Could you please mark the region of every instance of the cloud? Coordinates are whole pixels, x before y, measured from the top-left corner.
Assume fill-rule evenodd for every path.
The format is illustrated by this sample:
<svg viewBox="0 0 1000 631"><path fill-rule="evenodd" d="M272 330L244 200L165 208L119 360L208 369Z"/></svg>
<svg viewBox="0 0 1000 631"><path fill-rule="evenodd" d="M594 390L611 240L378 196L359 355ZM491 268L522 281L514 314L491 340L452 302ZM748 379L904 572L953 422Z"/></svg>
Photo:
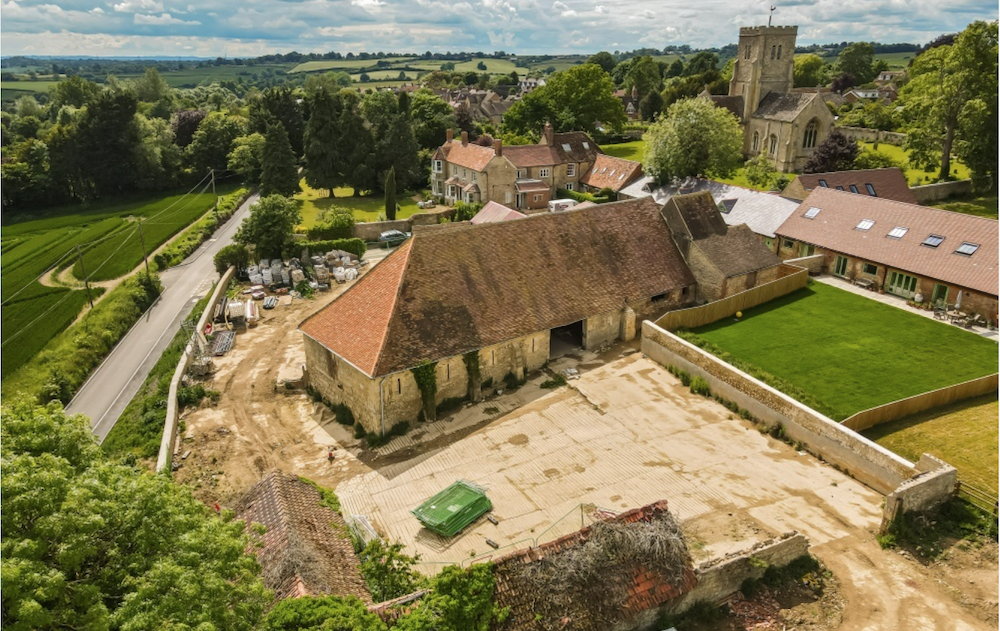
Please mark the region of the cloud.
<svg viewBox="0 0 1000 631"><path fill-rule="evenodd" d="M172 17L170 13L164 13L160 16L139 14L134 14L134 23L141 25L200 25L200 21L186 21Z"/></svg>
<svg viewBox="0 0 1000 631"><path fill-rule="evenodd" d="M384 6L386 3L381 0L351 0L352 5L364 8L372 8Z"/></svg>
<svg viewBox="0 0 1000 631"><path fill-rule="evenodd" d="M123 2L114 5L113 7L116 12L128 13L147 12L162 12L164 9L163 4L157 0L123 0Z"/></svg>
<svg viewBox="0 0 1000 631"><path fill-rule="evenodd" d="M561 17L572 17L577 15L577 12L574 10L569 8L569 6L559 0L556 0L552 6L553 9L559 12Z"/></svg>

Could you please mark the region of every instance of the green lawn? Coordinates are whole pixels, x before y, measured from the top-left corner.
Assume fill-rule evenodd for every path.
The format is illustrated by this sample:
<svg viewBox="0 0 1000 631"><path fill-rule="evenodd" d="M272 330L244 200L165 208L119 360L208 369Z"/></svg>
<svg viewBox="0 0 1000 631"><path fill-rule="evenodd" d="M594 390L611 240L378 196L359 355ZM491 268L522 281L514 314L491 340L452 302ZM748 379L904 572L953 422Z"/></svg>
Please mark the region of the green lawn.
<svg viewBox="0 0 1000 631"><path fill-rule="evenodd" d="M914 462L925 452L941 458L958 469L960 478L974 486L996 493L998 489L998 402L996 394L971 399L920 413L889 423L876 426L863 432L866 437Z"/></svg>
<svg viewBox="0 0 1000 631"><path fill-rule="evenodd" d="M607 154L616 157L640 162L642 161L645 144L645 140L637 140L629 142L616 144L601 145L601 149Z"/></svg>
<svg viewBox="0 0 1000 631"><path fill-rule="evenodd" d="M0 82L0 89L9 90L17 90L29 92L47 92L50 87L59 82L55 80L45 80L31 81L25 80L23 81L4 81Z"/></svg>
<svg viewBox="0 0 1000 631"><path fill-rule="evenodd" d="M330 198L327 192L310 188L303 180L300 184L303 191L294 197L300 204L302 215L302 222L298 228L305 229L310 228L317 222L320 211L336 206L352 209L356 222L370 222L377 221L380 213L384 213L384 198L380 195L373 195L358 197L353 196L354 191L350 188L337 188L334 192L336 197ZM412 194L401 193L397 195L397 202L400 208L397 214L397 219L404 219L420 211Z"/></svg>
<svg viewBox="0 0 1000 631"><path fill-rule="evenodd" d="M891 157L902 164L907 182L912 186L933 183L937 178L939 167L927 172L922 169L910 168L907 151L900 147L880 142L877 152ZM964 164L953 158L951 164L952 175L957 179L967 179L971 177L970 171ZM865 149L871 150L874 144L867 142L858 143Z"/></svg>
<svg viewBox="0 0 1000 631"><path fill-rule="evenodd" d="M953 199L931 204L932 207L998 220L998 196L994 194L985 196L973 196Z"/></svg>
<svg viewBox="0 0 1000 631"><path fill-rule="evenodd" d="M728 318L694 331L696 335L729 353L737 359L770 374L813 399L807 403L836 420L841 420L859 411L931 390L997 372L997 343L948 325L814 281L810 286L745 312L741 322Z"/></svg>

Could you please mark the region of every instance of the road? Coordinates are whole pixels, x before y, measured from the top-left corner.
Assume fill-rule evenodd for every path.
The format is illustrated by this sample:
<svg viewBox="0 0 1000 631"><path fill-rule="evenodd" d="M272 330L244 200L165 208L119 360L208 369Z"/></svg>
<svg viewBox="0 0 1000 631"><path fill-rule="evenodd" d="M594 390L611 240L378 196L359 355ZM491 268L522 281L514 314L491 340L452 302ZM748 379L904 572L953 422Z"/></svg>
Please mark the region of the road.
<svg viewBox="0 0 1000 631"><path fill-rule="evenodd" d="M87 414L91 419L92 429L101 442L106 437L127 405L134 396L196 302L207 293L218 276L214 268L213 257L223 247L229 244L251 205L259 197L255 194L249 198L216 234L213 238L203 244L181 264L160 274L164 290L160 298L132 328L84 384L67 407L67 412Z"/></svg>

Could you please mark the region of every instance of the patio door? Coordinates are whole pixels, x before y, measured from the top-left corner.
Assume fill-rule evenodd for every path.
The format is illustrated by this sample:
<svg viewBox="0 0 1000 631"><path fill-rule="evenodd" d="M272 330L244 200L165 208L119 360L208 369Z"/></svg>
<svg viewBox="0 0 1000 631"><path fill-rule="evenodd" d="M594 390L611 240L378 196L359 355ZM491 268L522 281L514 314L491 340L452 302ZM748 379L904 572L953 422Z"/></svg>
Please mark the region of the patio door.
<svg viewBox="0 0 1000 631"><path fill-rule="evenodd" d="M848 261L847 257L842 256L838 255L835 260L834 271L834 275L842 277L846 276L848 265Z"/></svg>
<svg viewBox="0 0 1000 631"><path fill-rule="evenodd" d="M807 257L815 255L815 249L814 245L802 243L800 246L799 257Z"/></svg>
<svg viewBox="0 0 1000 631"><path fill-rule="evenodd" d="M949 287L946 285L935 283L932 294L931 301L934 306L943 306L947 303L947 298Z"/></svg>
<svg viewBox="0 0 1000 631"><path fill-rule="evenodd" d="M916 291L917 281L915 277L904 274L900 272L892 271L889 276L888 291L894 294L911 300Z"/></svg>

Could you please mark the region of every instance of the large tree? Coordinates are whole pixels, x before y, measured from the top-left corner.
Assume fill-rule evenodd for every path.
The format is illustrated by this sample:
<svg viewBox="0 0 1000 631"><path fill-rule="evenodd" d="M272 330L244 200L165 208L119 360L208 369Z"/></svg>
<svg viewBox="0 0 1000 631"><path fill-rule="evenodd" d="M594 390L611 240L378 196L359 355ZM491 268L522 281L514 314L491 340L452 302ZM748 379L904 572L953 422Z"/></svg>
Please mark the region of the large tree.
<svg viewBox="0 0 1000 631"><path fill-rule="evenodd" d="M793 74L794 87L814 87L825 83L826 73L826 65L824 61L820 56L813 54L795 55Z"/></svg>
<svg viewBox="0 0 1000 631"><path fill-rule="evenodd" d="M108 87L87 107L77 129L77 147L80 154L80 165L93 194L100 195L133 190L136 178L136 155L140 141L140 134L134 120L138 104L135 96L128 90L118 87Z"/></svg>
<svg viewBox="0 0 1000 631"><path fill-rule="evenodd" d="M997 22L976 21L968 26L951 45L938 46L918 56L910 69L910 80L901 92L901 101L904 105L904 116L909 122L907 145L910 150L911 161L921 166L940 165L939 177L943 179L951 176L951 154L956 151L969 160L979 182L992 180L994 188L997 157L997 132L995 124L997 117Z"/></svg>
<svg viewBox="0 0 1000 631"><path fill-rule="evenodd" d="M583 64L552 75L544 86L535 89L513 105L504 116L502 133L538 134L546 122L551 122L557 131L584 131L593 134L599 122L609 129L619 130L626 121L624 108L620 100L614 96L614 84L610 76L597 64Z"/></svg>
<svg viewBox="0 0 1000 631"><path fill-rule="evenodd" d="M301 211L299 205L285 197L274 194L262 198L251 207L250 214L243 222L234 238L236 242L246 246L254 246L256 259L280 256L284 248L291 240L295 227L301 220Z"/></svg>
<svg viewBox="0 0 1000 631"><path fill-rule="evenodd" d="M428 89L421 89L414 93L410 103L411 118L413 125L414 133L418 146L423 149L431 149L439 147L445 142L447 130L454 129L457 125L454 111L449 104Z"/></svg>
<svg viewBox="0 0 1000 631"><path fill-rule="evenodd" d="M653 124L643 137L646 143L643 165L644 171L661 183L667 183L675 179L691 176L726 177L742 164L742 135L737 118L727 110L715 106L710 100L702 98L691 98L678 101L667 109L666 115Z"/></svg>
<svg viewBox="0 0 1000 631"><path fill-rule="evenodd" d="M341 179L338 169L340 160L339 155L342 148L338 125L341 103L339 98L334 98L326 88L319 88L309 100L310 117L306 127L304 140L305 146L305 180L312 188L329 190L329 197L334 197L334 189Z"/></svg>
<svg viewBox="0 0 1000 631"><path fill-rule="evenodd" d="M291 196L299 191L299 176L295 156L291 148L288 137L283 126L279 123L272 123L267 128L262 159L260 188L261 194L266 196L275 193L282 195Z"/></svg>
<svg viewBox="0 0 1000 631"><path fill-rule="evenodd" d="M265 138L263 134L255 133L236 138L232 144L232 150L228 157L228 168L238 174L245 185L253 187L259 185L261 178L261 172L265 146Z"/></svg>
<svg viewBox="0 0 1000 631"><path fill-rule="evenodd" d="M600 51L587 59L586 63L595 64L601 67L606 73L611 73L617 64L617 62L612 54L606 51Z"/></svg>
<svg viewBox="0 0 1000 631"><path fill-rule="evenodd" d="M254 558L247 554L242 522L232 521L230 515L214 516L187 488L133 466L108 461L98 447L86 416L67 416L58 403L43 407L23 402L5 403L0 424L2 470L2 626L13 631L33 629L77 629L86 631L160 629L226 629L251 631L271 601Z"/></svg>
<svg viewBox="0 0 1000 631"><path fill-rule="evenodd" d="M874 56L874 47L868 42L856 42L848 45L840 53L837 64L839 70L854 77L859 84L867 83L875 77L876 71Z"/></svg>
<svg viewBox="0 0 1000 631"><path fill-rule="evenodd" d="M394 169L391 166L387 175L384 186L384 201L385 215L387 220L392 221L396 220L396 211L397 207L396 196L396 186Z"/></svg>
<svg viewBox="0 0 1000 631"><path fill-rule="evenodd" d="M221 171L227 168L228 157L235 139L247 134L247 121L244 117L218 112L212 112L201 121L193 135L191 142L186 149L188 160L196 175L200 176L204 174L210 169Z"/></svg>
<svg viewBox="0 0 1000 631"><path fill-rule="evenodd" d="M360 98L357 93L344 91L339 95L343 102L339 124L342 141L338 171L344 179L344 184L353 187L355 196L359 196L362 192L375 190L379 186L373 135L371 127L367 125L361 111Z"/></svg>
<svg viewBox="0 0 1000 631"><path fill-rule="evenodd" d="M849 170L853 169L860 150L857 142L849 138L839 130L834 127L827 136L815 149L803 168L804 173L822 173Z"/></svg>
<svg viewBox="0 0 1000 631"><path fill-rule="evenodd" d="M274 87L266 90L250 102L250 123L252 131L266 133L267 126L274 122L280 122L285 129L293 151L297 157L303 154L304 122L303 109L297 94L289 87Z"/></svg>
<svg viewBox="0 0 1000 631"><path fill-rule="evenodd" d="M625 77L624 88L628 93L632 93L633 87L641 99L653 92L659 92L662 88L662 78L659 64L649 56L642 56L638 61L634 62Z"/></svg>

